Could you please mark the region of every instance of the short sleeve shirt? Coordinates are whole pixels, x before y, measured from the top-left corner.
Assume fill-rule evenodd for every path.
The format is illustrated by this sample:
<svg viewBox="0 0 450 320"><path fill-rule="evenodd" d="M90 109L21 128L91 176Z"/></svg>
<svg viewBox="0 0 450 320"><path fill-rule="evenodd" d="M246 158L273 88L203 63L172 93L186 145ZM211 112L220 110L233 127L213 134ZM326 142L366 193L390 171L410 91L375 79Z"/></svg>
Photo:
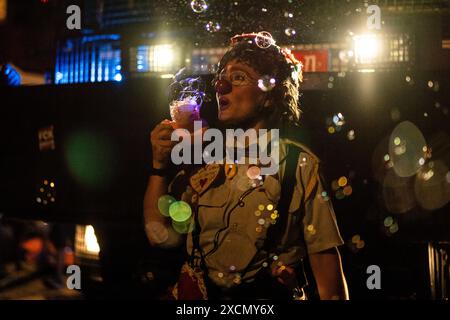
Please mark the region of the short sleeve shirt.
<svg viewBox="0 0 450 320"><path fill-rule="evenodd" d="M296 266L305 255L322 251L344 244L338 229L334 211L330 200L325 194L324 184L320 175L320 160L301 143L286 139L280 139L280 168L278 174L267 176L260 180L250 180L247 171L252 165L238 164L236 173L229 179L223 174L219 174L215 182L198 196L197 215L200 228L199 243L204 255L209 277L219 286L230 287L243 281L251 281L262 268L269 268L277 264ZM291 145L301 148L296 169L296 181L288 212L277 212L277 204L281 196L281 185L285 169L285 159ZM267 236L267 230L282 218L286 219L286 225L280 240L283 248L281 252L268 252L260 249ZM181 199L189 199L193 188L184 189L182 175L177 175L170 185L174 189L182 187ZM188 254L192 252L192 234L188 234L187 241ZM225 172L226 164L221 166Z"/></svg>

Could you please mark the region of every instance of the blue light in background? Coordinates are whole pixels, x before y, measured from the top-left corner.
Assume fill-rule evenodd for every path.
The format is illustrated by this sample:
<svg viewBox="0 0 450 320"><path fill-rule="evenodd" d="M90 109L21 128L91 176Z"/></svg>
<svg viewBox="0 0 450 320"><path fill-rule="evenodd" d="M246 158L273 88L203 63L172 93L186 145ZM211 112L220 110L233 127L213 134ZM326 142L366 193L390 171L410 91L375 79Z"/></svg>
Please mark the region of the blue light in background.
<svg viewBox="0 0 450 320"><path fill-rule="evenodd" d="M2 83L10 86L20 86L21 82L21 78L19 72L13 68L10 64L3 64L5 65L0 65L0 83L1 81L0 86Z"/></svg>
<svg viewBox="0 0 450 320"><path fill-rule="evenodd" d="M148 72L150 71L149 66L149 49L150 47L146 45L141 45L136 48L136 63L135 70L139 72Z"/></svg>
<svg viewBox="0 0 450 320"><path fill-rule="evenodd" d="M95 59L96 53L95 55L95 50L93 47L91 50L91 64L90 62L91 68L91 77L90 81L93 82L95 82Z"/></svg>
<svg viewBox="0 0 450 320"><path fill-rule="evenodd" d="M115 75L114 78L115 81L120 82L122 81L122 75L119 73Z"/></svg>
<svg viewBox="0 0 450 320"><path fill-rule="evenodd" d="M109 60L108 59L105 63L104 79L104 81L109 81L109 68L110 68L109 64Z"/></svg>
<svg viewBox="0 0 450 320"><path fill-rule="evenodd" d="M120 35L96 35L94 36L87 36L77 39L71 39L64 42L58 49L56 59L54 77L54 83L59 84L116 81L122 81L121 69L121 53L119 41Z"/></svg>
<svg viewBox="0 0 450 320"><path fill-rule="evenodd" d="M100 59L98 63L97 79L97 82L101 82L103 81L102 72L102 60Z"/></svg>

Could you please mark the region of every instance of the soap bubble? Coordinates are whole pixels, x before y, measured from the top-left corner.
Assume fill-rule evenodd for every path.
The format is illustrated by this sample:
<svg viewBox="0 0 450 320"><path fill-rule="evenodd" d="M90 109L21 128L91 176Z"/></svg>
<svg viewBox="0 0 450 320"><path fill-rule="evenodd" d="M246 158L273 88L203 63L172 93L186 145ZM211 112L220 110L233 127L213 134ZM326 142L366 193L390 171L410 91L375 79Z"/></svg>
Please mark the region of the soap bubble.
<svg viewBox="0 0 450 320"><path fill-rule="evenodd" d="M169 195L162 195L158 200L158 208L160 212L163 216L168 217L170 216L169 212L169 208L172 203L176 202L176 199L173 197Z"/></svg>
<svg viewBox="0 0 450 320"><path fill-rule="evenodd" d="M259 79L258 82L258 86L262 91L266 92L270 91L275 87L276 83L276 82L275 78L266 75Z"/></svg>
<svg viewBox="0 0 450 320"><path fill-rule="evenodd" d="M257 46L263 49L265 49L275 44L275 42L272 36L269 32L263 31L258 33L255 39L255 42Z"/></svg>
<svg viewBox="0 0 450 320"><path fill-rule="evenodd" d="M292 28L286 28L284 31L285 35L289 37L295 36L296 34L296 30Z"/></svg>
<svg viewBox="0 0 450 320"><path fill-rule="evenodd" d="M405 121L400 123L396 126L391 134L389 141L389 156L393 163L395 173L401 177L409 177L415 174L424 163L421 159L424 159L424 154L423 147L427 145L424 137L420 130L411 122Z"/></svg>
<svg viewBox="0 0 450 320"><path fill-rule="evenodd" d="M192 210L189 204L184 201L176 201L170 205L169 210L170 217L175 221L178 222L183 222L187 220L191 217L192 213Z"/></svg>
<svg viewBox="0 0 450 320"><path fill-rule="evenodd" d="M172 226L174 229L176 231L181 234L185 234L190 233L194 230L195 224L192 218L187 220L182 222L178 222L174 220L172 222Z"/></svg>
<svg viewBox="0 0 450 320"><path fill-rule="evenodd" d="M190 5L192 9L195 13L201 13L205 11L208 7L208 4L203 0L192 0L190 4Z"/></svg>
<svg viewBox="0 0 450 320"><path fill-rule="evenodd" d="M221 28L220 24L216 22L210 21L205 25L206 30L211 33L213 33L219 31Z"/></svg>
<svg viewBox="0 0 450 320"><path fill-rule="evenodd" d="M247 171L247 177L250 179L254 180L259 178L261 171L259 167L255 166L250 166Z"/></svg>

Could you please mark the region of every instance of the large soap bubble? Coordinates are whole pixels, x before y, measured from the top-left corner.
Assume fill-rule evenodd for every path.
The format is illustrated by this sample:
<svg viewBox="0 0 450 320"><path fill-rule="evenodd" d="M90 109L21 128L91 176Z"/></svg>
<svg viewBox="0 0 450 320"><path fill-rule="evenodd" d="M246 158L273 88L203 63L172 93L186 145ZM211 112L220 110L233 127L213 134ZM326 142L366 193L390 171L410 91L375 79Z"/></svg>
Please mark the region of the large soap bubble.
<svg viewBox="0 0 450 320"><path fill-rule="evenodd" d="M414 175L425 162L425 155L424 151L426 148L426 142L424 137L420 130L411 122L405 121L400 123L396 126L391 134L389 141L389 156L393 163L393 167L396 174L401 177L409 177Z"/></svg>

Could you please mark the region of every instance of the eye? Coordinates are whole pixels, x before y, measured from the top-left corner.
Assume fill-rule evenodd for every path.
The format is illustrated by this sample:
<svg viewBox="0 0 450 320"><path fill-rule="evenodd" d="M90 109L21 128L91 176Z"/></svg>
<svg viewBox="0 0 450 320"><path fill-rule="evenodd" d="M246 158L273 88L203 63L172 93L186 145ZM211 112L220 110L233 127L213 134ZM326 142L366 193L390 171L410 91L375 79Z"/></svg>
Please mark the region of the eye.
<svg viewBox="0 0 450 320"><path fill-rule="evenodd" d="M234 71L236 72L232 72L230 76L230 80L233 82L241 82L239 83L245 82L248 78L248 77L244 72L238 71Z"/></svg>

